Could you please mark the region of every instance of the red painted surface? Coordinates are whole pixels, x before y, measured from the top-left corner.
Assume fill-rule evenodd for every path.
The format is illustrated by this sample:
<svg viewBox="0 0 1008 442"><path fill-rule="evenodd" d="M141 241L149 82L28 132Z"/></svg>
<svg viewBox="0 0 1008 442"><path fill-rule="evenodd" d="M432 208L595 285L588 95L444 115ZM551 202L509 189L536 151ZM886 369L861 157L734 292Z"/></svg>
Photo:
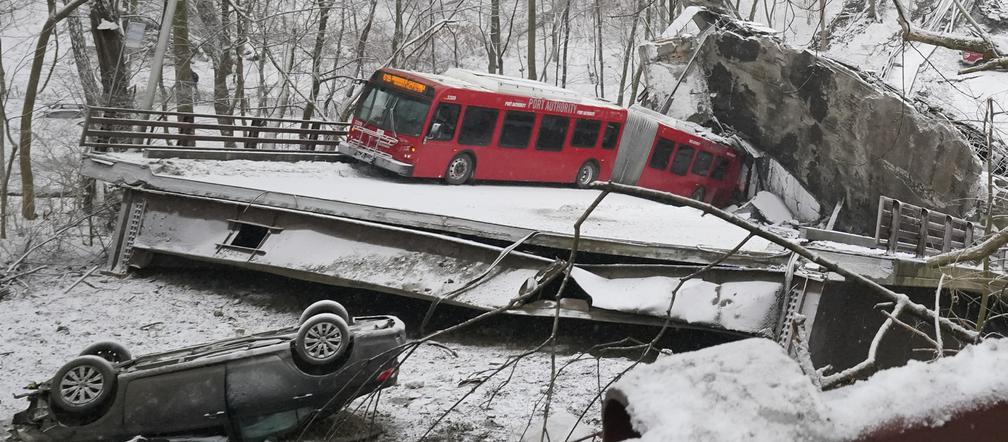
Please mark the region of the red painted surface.
<svg viewBox="0 0 1008 442"><path fill-rule="evenodd" d="M425 178L443 178L451 159L462 152L472 156L476 164L473 178L479 180L560 183L573 183L581 166L589 162L596 165L598 172L597 180L604 181L611 177L613 164L620 146L618 142L627 118L627 109L604 105L598 106L569 101L495 93L476 87L459 86L464 82L439 81L437 77L412 72L386 68L373 75L368 85L378 85L430 104L418 135L414 136L380 129L355 117L348 138L351 142L389 154L394 160L414 166L411 176ZM741 167L740 161L731 149L686 132L661 124L657 136L652 143L649 159L655 155L655 147L662 138L678 144L680 148L690 147L696 150L689 162L688 171L681 175L671 172L672 160L663 171L646 165L638 181L640 186L691 197L702 188L703 200L719 206L725 206L731 203ZM467 113L474 107L497 110L497 115L492 126L486 123L484 131L491 133L486 145L467 145L458 139ZM534 115L534 123L525 148L501 146L501 132L507 112L526 112ZM550 116L567 118L567 129L563 145L557 150L542 150L535 147L545 119ZM440 104L458 104L460 111L451 139L435 140L430 138L431 127ZM598 123L600 127L592 145L583 147L572 146L572 137L578 120ZM618 124L617 143L611 148L603 148L603 140L608 122ZM706 169L695 164L700 158L699 151L710 157L712 163ZM718 161L726 163L721 177L710 177ZM382 136L391 137L385 145L375 142Z"/></svg>

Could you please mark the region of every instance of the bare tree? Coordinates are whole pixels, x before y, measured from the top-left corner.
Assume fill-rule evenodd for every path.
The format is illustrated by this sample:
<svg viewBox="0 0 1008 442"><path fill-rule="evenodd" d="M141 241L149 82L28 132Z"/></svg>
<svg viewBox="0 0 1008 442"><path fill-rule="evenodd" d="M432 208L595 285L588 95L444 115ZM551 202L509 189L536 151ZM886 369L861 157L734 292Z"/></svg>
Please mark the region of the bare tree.
<svg viewBox="0 0 1008 442"><path fill-rule="evenodd" d="M641 12L644 8L643 0L639 0L636 5L633 15L630 33L624 53L617 100L617 105L622 105L623 101L628 71L628 67L632 58L635 45L637 27Z"/></svg>
<svg viewBox="0 0 1008 442"><path fill-rule="evenodd" d="M233 73L232 47L228 14L228 6L227 1L222 1L219 10L212 0L195 0L195 8L199 18L207 32L207 36L202 46L210 57L214 73L214 98L213 105L219 124L231 126L234 122L231 116L233 109L230 105L230 92L227 81L228 77ZM229 136L233 134L233 130L223 128L219 130L223 136ZM228 141L224 143L226 147L235 147L234 142Z"/></svg>
<svg viewBox="0 0 1008 442"><path fill-rule="evenodd" d="M118 11L109 0L93 0L90 7L91 34L95 43L102 87L102 94L103 100L99 100L99 104L120 108L132 108L132 100L128 91L128 70L125 63L125 49L122 34L118 28L119 18Z"/></svg>
<svg viewBox="0 0 1008 442"><path fill-rule="evenodd" d="M85 101L88 106L96 106L100 103L98 86L94 74L85 44L85 38L83 33L79 14L75 12L67 17L66 21L68 33L70 37L75 64L81 83L82 90L84 94ZM64 0L64 4L68 4L70 0Z"/></svg>
<svg viewBox="0 0 1008 442"><path fill-rule="evenodd" d="M320 89L320 84L321 56L326 37L327 27L331 5L331 0L318 0L319 12L319 23L314 46L312 52L312 81L309 96L303 114L303 119L308 120L312 119L316 103ZM302 123L302 128L308 128L308 122Z"/></svg>
<svg viewBox="0 0 1008 442"><path fill-rule="evenodd" d="M34 110L44 58L49 39L53 33L58 22L66 17L88 0L75 0L57 12L55 0L48 0L49 17L44 24L37 41L22 108L19 137L19 169L21 174L22 194L21 208L23 217L30 220L36 218L35 207L35 195L34 178L31 161L32 123Z"/></svg>
<svg viewBox="0 0 1008 442"><path fill-rule="evenodd" d="M503 66L501 38L500 13L500 0L491 0L490 4L491 9L490 14L490 49L488 71L491 73L503 73Z"/></svg>
<svg viewBox="0 0 1008 442"><path fill-rule="evenodd" d="M596 54L598 86L598 96L604 99L605 97L605 92L604 69L605 63L603 53L603 46L602 17L600 0L594 0L594 8L596 39L595 37Z"/></svg>
<svg viewBox="0 0 1008 442"><path fill-rule="evenodd" d="M537 23L536 19L537 15L536 6L536 0L527 0L528 6L528 21L527 46L528 79L535 80L537 79L536 57L536 31Z"/></svg>
<svg viewBox="0 0 1008 442"><path fill-rule="evenodd" d="M184 0L179 0L176 13L172 24L173 40L172 44L175 74L175 92L178 112L187 113L193 113L193 73L191 69L191 63L192 53L190 47L188 16L188 2ZM178 133L192 134L194 130L181 128ZM179 121L192 121L192 117L179 116ZM180 140L179 144L191 145L191 141Z"/></svg>

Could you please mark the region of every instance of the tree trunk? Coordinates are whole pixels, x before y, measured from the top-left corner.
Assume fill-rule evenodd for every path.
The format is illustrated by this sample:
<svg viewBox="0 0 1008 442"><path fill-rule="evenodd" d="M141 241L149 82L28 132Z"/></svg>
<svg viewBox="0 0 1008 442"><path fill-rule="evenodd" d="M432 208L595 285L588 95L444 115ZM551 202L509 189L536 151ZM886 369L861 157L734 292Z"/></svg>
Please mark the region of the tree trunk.
<svg viewBox="0 0 1008 442"><path fill-rule="evenodd" d="M500 4L500 0L491 0L490 28L491 52L488 69L490 73L502 73L503 69L503 64L501 50Z"/></svg>
<svg viewBox="0 0 1008 442"><path fill-rule="evenodd" d="M395 7L394 14L394 31L392 41L392 47L393 59L391 65L395 68L398 64L398 57L397 57L399 46L401 45L403 36L402 34L403 28L403 13L401 0L395 0L394 7Z"/></svg>
<svg viewBox="0 0 1008 442"><path fill-rule="evenodd" d="M227 17L227 1L222 1L220 11L216 7L213 0L195 0L195 6L200 20L208 31L208 38L209 44L203 45L209 55L210 55L214 72L214 100L213 105L219 124L230 126L235 122L231 117L232 109L230 105L230 91L226 80L233 70L233 62L231 54L231 42L229 32L230 27ZM221 129L220 133L224 136L230 136L235 132L230 129ZM235 147L234 141L225 141L225 147Z"/></svg>
<svg viewBox="0 0 1008 442"><path fill-rule="evenodd" d="M4 106L7 94L6 87L5 72L2 58L0 58L0 239L6 239L7 199L7 186L10 169L6 167L5 155L6 127L7 118ZM2 39L0 39L0 54L3 53ZM12 157L14 153L12 150Z"/></svg>
<svg viewBox="0 0 1008 442"><path fill-rule="evenodd" d="M35 207L35 196L34 179L31 161L32 124L34 109L42 67L48 41L58 22L70 14L87 0L75 0L57 13L55 6L55 0L49 0L48 3L50 15L44 24L37 41L24 99L20 124L19 141L20 154L19 161L19 169L21 173L22 195L22 217L30 220L36 218ZM4 173L9 176L9 172Z"/></svg>
<svg viewBox="0 0 1008 442"><path fill-rule="evenodd" d="M193 113L193 79L191 67L191 56L188 21L188 5L186 0L179 0L178 7L173 23L173 51L175 74L175 89L177 104L177 111L183 113ZM179 115L178 122L193 122L192 116ZM178 133L193 134L194 132L191 128L187 129L180 128ZM191 141L179 140L178 145L193 145Z"/></svg>
<svg viewBox="0 0 1008 442"><path fill-rule="evenodd" d="M66 23L70 37L74 59L86 103L89 107L99 105L100 101L100 94L85 44L84 34L83 33L79 14L73 13L67 17ZM64 0L64 4L68 3L68 0Z"/></svg>
<svg viewBox="0 0 1008 442"><path fill-rule="evenodd" d="M536 0L527 0L528 6L528 24L527 47L527 54L528 70L527 77L532 80L537 80L536 55L536 13Z"/></svg>
<svg viewBox="0 0 1008 442"><path fill-rule="evenodd" d="M354 76L356 77L361 75L363 71L363 61L364 53L374 18L374 14L377 3L377 0L371 0L370 11L364 27L362 28L355 53L356 57L357 65ZM340 121L347 121L360 95L360 91L354 94L352 85L348 92L348 100L340 116Z"/></svg>
<svg viewBox="0 0 1008 442"><path fill-rule="evenodd" d="M325 41L330 9L331 5L330 0L318 0L320 11L320 15L318 29L312 53L312 80L310 92L303 114L303 120L311 120L315 110L315 104L317 101L321 83L320 82L321 56ZM308 128L309 124L306 122L302 124L302 128Z"/></svg>
<svg viewBox="0 0 1008 442"><path fill-rule="evenodd" d="M622 70L620 78L620 83L618 92L617 105L622 105L624 96L624 90L626 85L627 73L636 37L636 32L641 10L643 6L642 2L638 1L637 3L636 10L633 16L631 30L625 51L622 66Z"/></svg>
<svg viewBox="0 0 1008 442"><path fill-rule="evenodd" d="M603 56L602 23L601 16L600 0L595 0L594 8L596 27L596 54L598 65L597 74L598 72L599 96L604 99L605 95L604 67L605 63Z"/></svg>
<svg viewBox="0 0 1008 442"><path fill-rule="evenodd" d="M562 18L564 35L563 42L562 64L561 83L561 87L566 87L568 63L568 49L570 33L569 15L571 3L571 1L567 0L565 5L563 19Z"/></svg>
<svg viewBox="0 0 1008 442"><path fill-rule="evenodd" d="M98 104L118 108L133 108L133 102L128 90L128 69L126 68L124 55L125 51L122 33L118 29L108 30L98 30L99 26L103 20L113 23L119 23L118 12L108 0L93 0L91 4L90 15L91 31L96 49L102 87L101 97L105 100L99 100Z"/></svg>
<svg viewBox="0 0 1008 442"><path fill-rule="evenodd" d="M239 109L239 114L244 117L249 111L248 99L245 90L244 48L248 42L246 26L247 22L243 20L242 13L236 14L236 25L237 41L235 45L235 89L234 104L230 107ZM232 0L236 10L241 9L240 0Z"/></svg>

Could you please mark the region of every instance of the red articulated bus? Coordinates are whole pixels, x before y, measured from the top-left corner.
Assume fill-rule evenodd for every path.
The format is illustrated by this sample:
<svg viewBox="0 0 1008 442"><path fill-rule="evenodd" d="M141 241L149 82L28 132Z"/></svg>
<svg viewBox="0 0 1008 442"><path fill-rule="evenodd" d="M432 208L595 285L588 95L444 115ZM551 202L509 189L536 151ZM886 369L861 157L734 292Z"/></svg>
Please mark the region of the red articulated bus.
<svg viewBox="0 0 1008 442"><path fill-rule="evenodd" d="M731 203L737 186L741 163L734 151L698 127L637 106L627 109L535 81L457 69L438 75L386 68L377 71L367 83L356 108L347 140L338 147L341 153L404 176L441 179L450 184L461 184L473 180L587 184L596 180L609 180L680 194L721 206Z"/></svg>

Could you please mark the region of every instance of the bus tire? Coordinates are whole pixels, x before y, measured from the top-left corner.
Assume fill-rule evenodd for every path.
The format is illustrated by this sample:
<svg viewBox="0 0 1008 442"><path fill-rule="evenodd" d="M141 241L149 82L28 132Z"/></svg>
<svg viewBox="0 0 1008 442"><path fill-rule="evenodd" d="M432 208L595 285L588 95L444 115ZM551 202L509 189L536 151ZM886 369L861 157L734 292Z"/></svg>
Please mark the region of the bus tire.
<svg viewBox="0 0 1008 442"><path fill-rule="evenodd" d="M587 188L588 185L596 180L599 172L598 168L593 161L586 161L579 169L576 176L575 181L576 186L580 188Z"/></svg>
<svg viewBox="0 0 1008 442"><path fill-rule="evenodd" d="M444 176L444 180L447 184L456 185L460 185L469 181L473 177L475 163L472 156L467 153L460 153L452 158L448 165Z"/></svg>
<svg viewBox="0 0 1008 442"><path fill-rule="evenodd" d="M690 198L696 200L696 201L705 202L705 188L701 186L701 187L696 188L692 194L691 194Z"/></svg>

